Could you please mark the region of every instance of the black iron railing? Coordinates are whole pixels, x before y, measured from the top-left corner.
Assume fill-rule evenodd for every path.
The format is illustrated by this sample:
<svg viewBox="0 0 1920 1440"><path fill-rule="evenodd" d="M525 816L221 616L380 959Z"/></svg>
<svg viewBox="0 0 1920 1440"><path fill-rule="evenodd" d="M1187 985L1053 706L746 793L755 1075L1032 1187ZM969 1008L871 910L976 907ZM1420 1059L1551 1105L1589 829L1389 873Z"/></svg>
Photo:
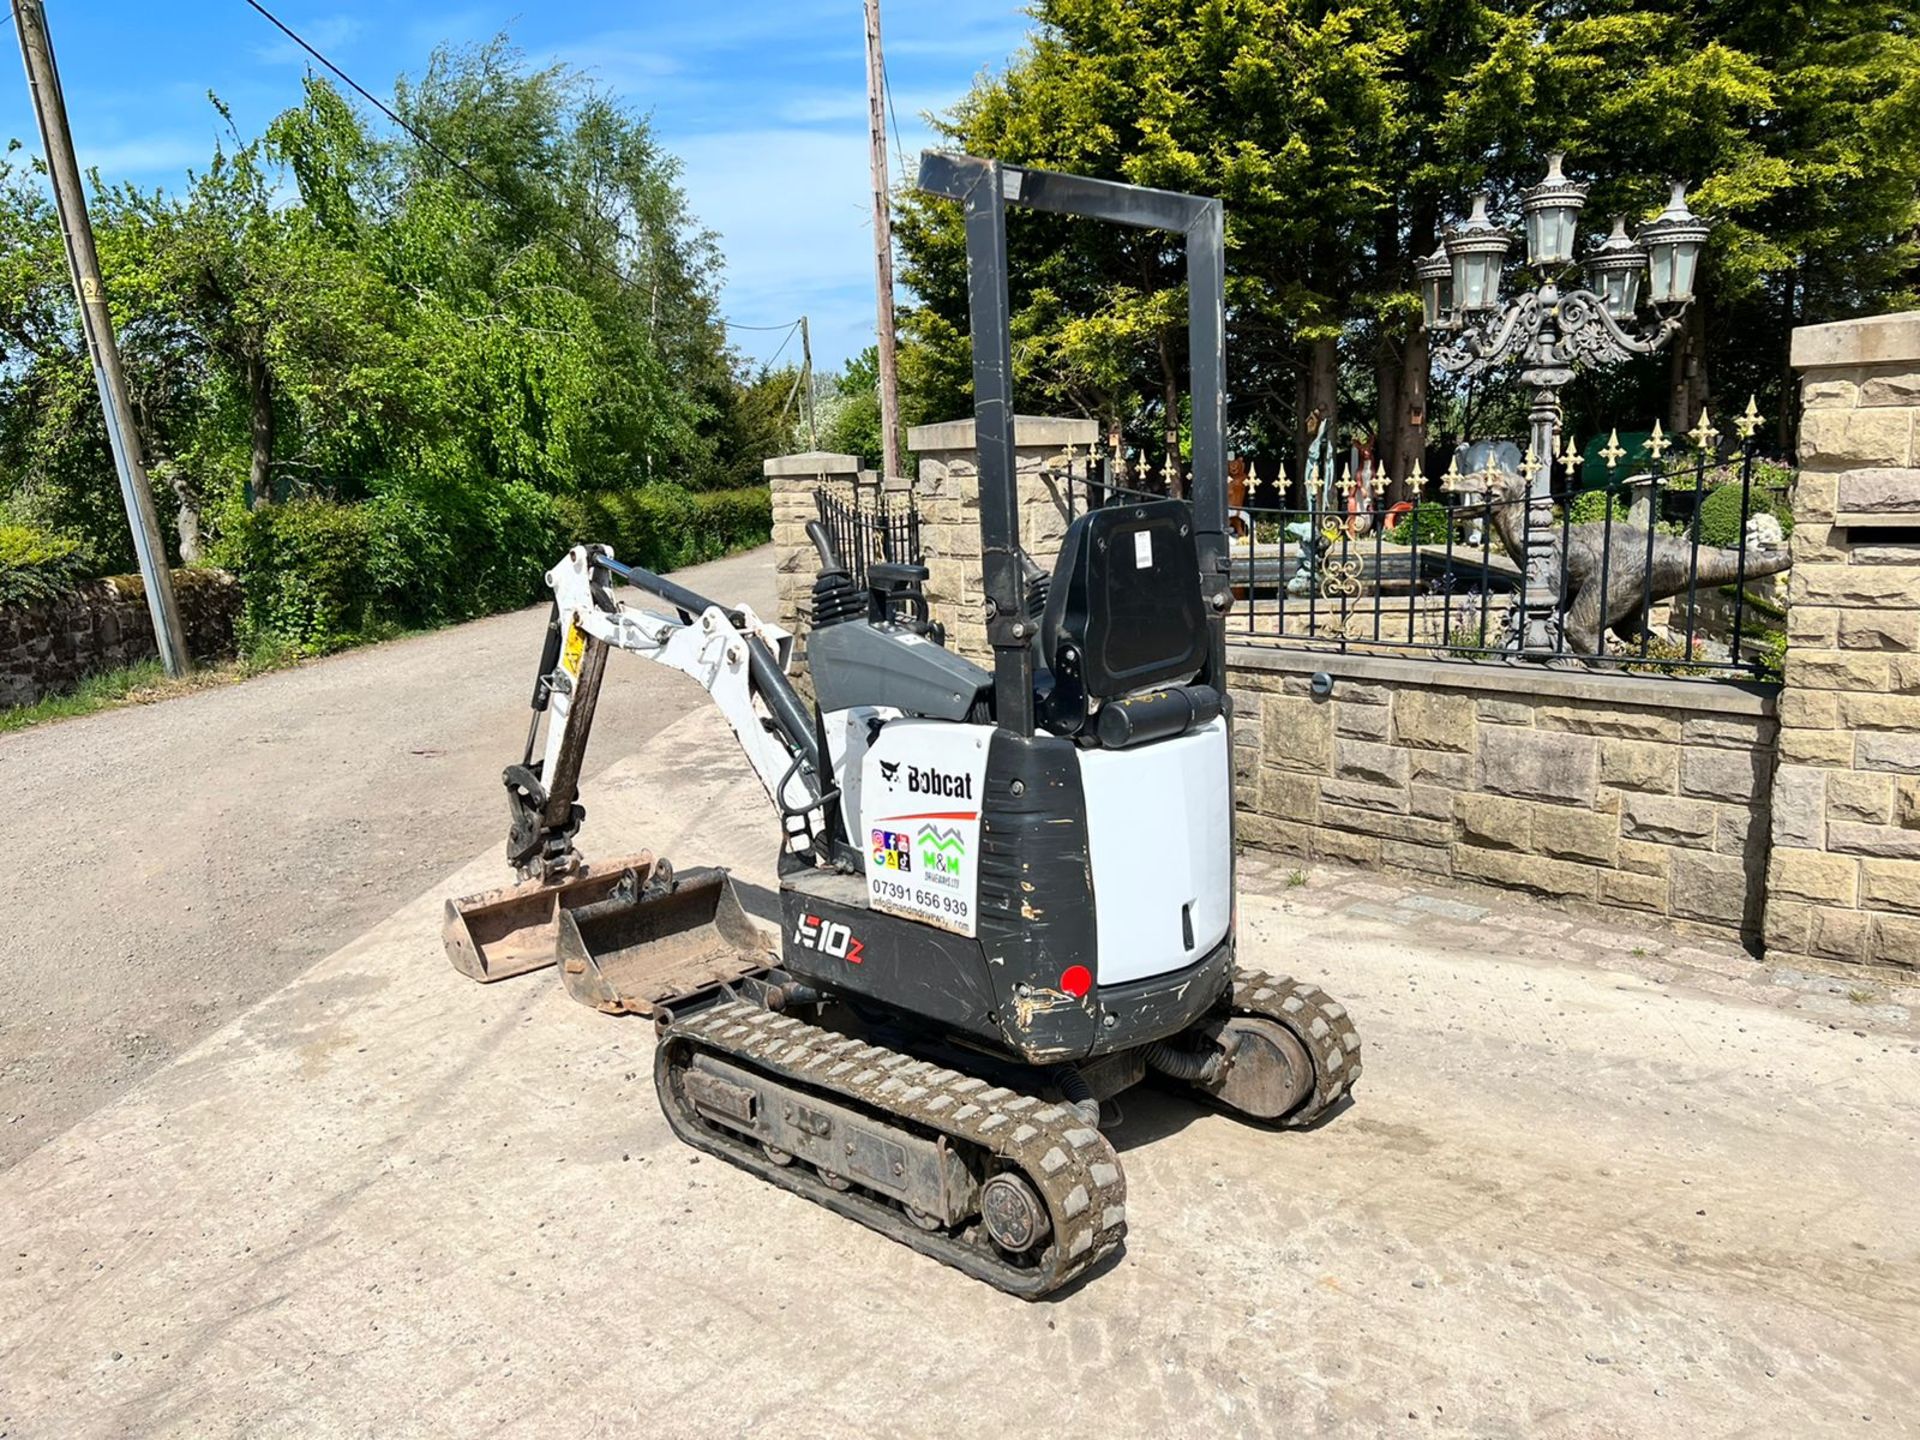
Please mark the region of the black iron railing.
<svg viewBox="0 0 1920 1440"><path fill-rule="evenodd" d="M876 561L919 563L922 558L919 513L910 495L877 495L871 500L857 499L851 503L821 489L815 489L818 517L840 558L847 564L857 585L866 586L869 565Z"/></svg>
<svg viewBox="0 0 1920 1440"><path fill-rule="evenodd" d="M1313 649L1405 651L1470 660L1515 656L1581 661L1597 667L1707 676L1778 678L1785 612L1758 582L1786 569L1790 472L1743 452L1720 460L1703 449L1668 457L1657 436L1642 465L1619 474L1617 444L1604 483L1584 487L1580 457L1557 459L1548 469L1551 499L1532 500L1511 459L1414 487L1334 467L1298 506L1241 504L1231 511L1233 608L1228 635L1238 642ZM1150 494L1115 482L1098 461L1077 466L1067 487L1073 512ZM1551 608L1550 647L1524 651L1522 616ZM1541 571L1551 574L1550 607L1536 603ZM1544 550L1552 561L1529 572L1527 555Z"/></svg>

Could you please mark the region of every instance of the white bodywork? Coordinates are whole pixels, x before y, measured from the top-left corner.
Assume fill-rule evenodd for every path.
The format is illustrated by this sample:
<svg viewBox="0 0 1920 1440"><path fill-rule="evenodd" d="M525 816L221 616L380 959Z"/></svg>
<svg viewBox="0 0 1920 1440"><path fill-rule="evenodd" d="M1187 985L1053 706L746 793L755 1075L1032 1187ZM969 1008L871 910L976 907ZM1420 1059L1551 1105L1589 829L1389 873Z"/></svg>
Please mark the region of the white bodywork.
<svg viewBox="0 0 1920 1440"><path fill-rule="evenodd" d="M1229 756L1226 722L1220 718L1190 734L1122 751L1079 751L1095 894L1099 984L1124 983L1194 964L1224 939L1232 919L1232 825ZM1181 908L1187 907L1193 944L1186 944Z"/></svg>
<svg viewBox="0 0 1920 1440"><path fill-rule="evenodd" d="M681 671L699 682L713 698L769 795L784 809L802 805L813 795L792 778L792 757L770 726L764 708L752 692L746 637L762 637L785 670L792 649L790 632L761 620L745 605L734 607L743 622L736 626L719 606L710 607L690 623L617 604L611 614L594 604L590 586L591 563L585 547L576 547L545 577L559 605L564 637L559 666L568 683L555 685L549 704L544 773L553 774L582 663L586 636Z"/></svg>

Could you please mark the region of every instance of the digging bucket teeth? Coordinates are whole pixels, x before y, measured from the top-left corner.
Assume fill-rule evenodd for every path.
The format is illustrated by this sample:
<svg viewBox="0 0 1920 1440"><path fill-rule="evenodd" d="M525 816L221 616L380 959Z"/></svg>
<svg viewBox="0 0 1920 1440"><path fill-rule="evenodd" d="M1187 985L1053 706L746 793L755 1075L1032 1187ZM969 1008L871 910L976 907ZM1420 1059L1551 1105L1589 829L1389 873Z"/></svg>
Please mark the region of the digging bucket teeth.
<svg viewBox="0 0 1920 1440"><path fill-rule="evenodd" d="M558 964L569 995L603 1012L649 1014L658 1006L763 969L771 963L768 941L745 913L725 869L703 867L676 874L670 863L645 852L615 860L590 864L557 881L531 881L446 902L443 937L450 962L464 975L488 983Z"/></svg>

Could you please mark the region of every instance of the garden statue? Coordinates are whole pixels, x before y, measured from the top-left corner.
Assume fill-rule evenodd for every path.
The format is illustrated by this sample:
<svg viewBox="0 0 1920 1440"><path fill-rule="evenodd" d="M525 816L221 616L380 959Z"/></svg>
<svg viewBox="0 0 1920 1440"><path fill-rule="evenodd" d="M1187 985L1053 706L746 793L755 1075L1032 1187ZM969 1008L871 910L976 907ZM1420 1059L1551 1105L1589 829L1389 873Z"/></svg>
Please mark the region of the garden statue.
<svg viewBox="0 0 1920 1440"><path fill-rule="evenodd" d="M1671 534L1623 519L1550 526L1554 555L1553 574L1560 577L1561 627L1566 654L1599 658L1607 630L1628 639L1628 621L1636 639L1651 606L1688 591L1691 584L1696 595L1711 594L1717 587L1749 582L1785 571L1791 563L1777 519L1756 513L1746 520L1744 563L1741 549L1696 545L1688 536ZM1492 524L1510 556L1526 555L1526 514L1530 488L1517 469L1502 469L1488 498ZM1772 541L1772 549L1755 542Z"/></svg>

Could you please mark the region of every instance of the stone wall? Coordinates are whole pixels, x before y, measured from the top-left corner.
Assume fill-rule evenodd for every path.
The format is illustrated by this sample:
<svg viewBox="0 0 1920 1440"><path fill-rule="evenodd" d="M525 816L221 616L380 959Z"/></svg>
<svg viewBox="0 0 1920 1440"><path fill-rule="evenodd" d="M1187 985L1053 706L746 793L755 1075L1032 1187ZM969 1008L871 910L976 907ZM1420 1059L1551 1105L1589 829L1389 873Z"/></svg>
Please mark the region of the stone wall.
<svg viewBox="0 0 1920 1440"><path fill-rule="evenodd" d="M934 616L947 626L950 648L990 667L991 649L986 638L974 421L969 419L917 427L909 431L908 446L920 458L915 492L920 513L923 544L930 577L927 588ZM1087 456L1098 432L1094 421L1018 415L1015 421L1016 481L1020 502L1022 544L1037 563L1050 572L1069 521L1069 498L1063 481L1053 478L1070 446Z"/></svg>
<svg viewBox="0 0 1920 1440"><path fill-rule="evenodd" d="M1241 843L1289 853L1459 879L1652 914L1753 939L1760 932L1773 732L1773 696L1757 688L1393 657L1323 654L1238 647L1230 655ZM1327 694L1314 694L1315 673L1332 681Z"/></svg>
<svg viewBox="0 0 1920 1440"><path fill-rule="evenodd" d="M87 676L157 658L158 652L141 577L128 575L85 582L58 598L28 606L0 608L0 708L24 705L69 690ZM190 653L199 662L233 655L235 624L241 608L241 590L235 578L223 571L196 568L173 571L174 586Z"/></svg>
<svg viewBox="0 0 1920 1440"><path fill-rule="evenodd" d="M795 635L794 678L804 676L804 638L811 612L811 591L817 568L817 553L805 533L805 524L818 516L815 491L823 488L845 501L852 502L860 469L856 456L818 451L771 458L762 464L771 494L772 538L775 550L777 608L772 620Z"/></svg>
<svg viewBox="0 0 1920 1440"><path fill-rule="evenodd" d="M1794 501L1786 689L1782 694L1766 934L1770 955L1920 967L1920 312L1799 329L1792 339L1792 362L1802 373L1801 472Z"/></svg>

